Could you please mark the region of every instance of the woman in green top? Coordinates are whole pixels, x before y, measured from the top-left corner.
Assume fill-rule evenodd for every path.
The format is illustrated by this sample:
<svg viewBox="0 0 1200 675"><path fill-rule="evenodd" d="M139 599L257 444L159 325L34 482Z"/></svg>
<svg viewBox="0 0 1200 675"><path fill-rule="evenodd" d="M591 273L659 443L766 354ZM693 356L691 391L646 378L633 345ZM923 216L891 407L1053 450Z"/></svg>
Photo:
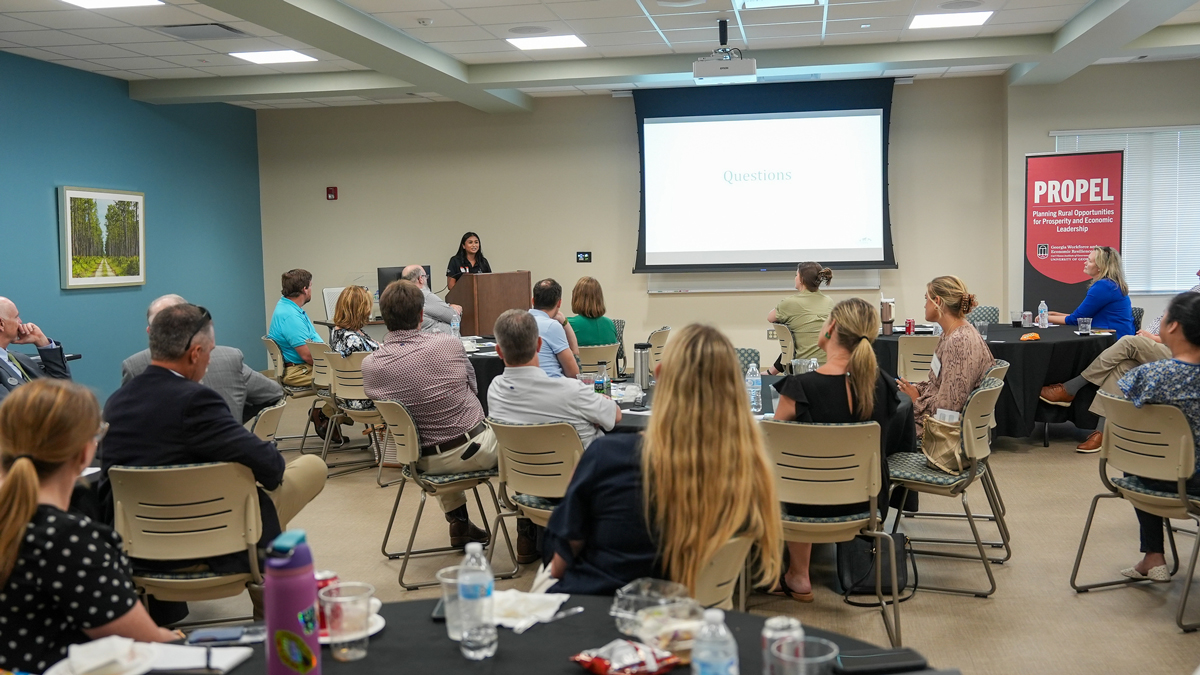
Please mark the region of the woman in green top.
<svg viewBox="0 0 1200 675"><path fill-rule="evenodd" d="M606 310L601 286L597 280L589 276L578 279L572 293L571 309L576 315L568 319L580 346L610 345L618 342L617 332L613 321L605 316Z"/></svg>
<svg viewBox="0 0 1200 675"><path fill-rule="evenodd" d="M832 310L833 300L819 291L820 286L831 282L833 274L832 270L815 262L803 262L798 265L795 280L795 288L800 292L782 300L767 316L767 322L785 324L792 333L794 344L793 359L816 358L823 366L827 354L817 346L818 334ZM773 375L779 374L784 368L781 354L769 372Z"/></svg>

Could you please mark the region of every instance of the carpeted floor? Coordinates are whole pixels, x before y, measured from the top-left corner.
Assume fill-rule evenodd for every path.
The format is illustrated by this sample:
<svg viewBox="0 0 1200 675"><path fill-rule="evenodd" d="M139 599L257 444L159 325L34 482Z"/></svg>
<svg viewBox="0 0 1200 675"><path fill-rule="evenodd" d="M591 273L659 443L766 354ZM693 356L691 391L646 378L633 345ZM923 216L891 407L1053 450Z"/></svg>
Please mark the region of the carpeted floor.
<svg viewBox="0 0 1200 675"><path fill-rule="evenodd" d="M1013 559L993 568L999 590L989 598L920 591L902 606L904 644L923 653L934 667L957 667L966 675L998 673L1138 673L1189 674L1200 664L1200 633L1182 634L1173 621L1184 582L1181 573L1171 583L1109 589L1077 594L1069 586L1069 577L1091 497L1101 490L1097 456L1074 453L1077 441L1068 428L1054 430L1050 448L1021 439L1002 438L994 444L993 470L1005 499L1013 542ZM401 562L387 560L379 550L398 487L379 488L374 470L329 479L324 492L289 525L307 530L319 568L335 570L343 580L370 581L385 603L437 596L437 587L405 592L396 581ZM813 567L816 601L806 605L760 593L750 595L747 611L763 615L792 614L805 623L882 645L888 641L877 610L847 606L836 591L832 545L815 547ZM1124 501L1102 500L1080 576L1081 582L1116 578L1118 570L1139 560L1137 525L1132 509ZM919 578L923 584L987 586L981 563L919 556ZM435 500L429 499L416 541L418 548L446 545L447 527ZM402 549L421 497L412 484L404 492L389 550ZM906 532L929 536L970 536L964 521L905 521ZM194 604L192 619L249 612L248 597ZM431 578L435 570L458 561L456 553L415 559L406 574L412 579ZM922 511L962 511L958 501L922 497ZM299 433L304 411L297 405L289 408L280 433ZM529 588L535 571L528 565L516 579L497 582L498 588ZM973 511L988 511L982 493L976 487L968 492ZM1181 534L1178 540L1185 565L1195 538ZM503 547L497 549L494 567L511 566ZM287 457L295 457L296 440L282 443ZM1190 616L1200 620L1200 598L1194 598ZM983 538L995 538L995 527L983 524ZM330 462L354 457L350 454L330 455ZM478 524L478 515L472 499L472 519ZM400 472L384 471L385 479Z"/></svg>

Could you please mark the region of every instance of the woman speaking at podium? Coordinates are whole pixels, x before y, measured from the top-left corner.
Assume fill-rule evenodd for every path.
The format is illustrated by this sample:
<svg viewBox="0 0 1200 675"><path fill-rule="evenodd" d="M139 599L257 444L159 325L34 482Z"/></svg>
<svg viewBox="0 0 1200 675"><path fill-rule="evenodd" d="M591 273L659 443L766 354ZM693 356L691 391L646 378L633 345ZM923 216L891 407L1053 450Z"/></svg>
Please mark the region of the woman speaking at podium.
<svg viewBox="0 0 1200 675"><path fill-rule="evenodd" d="M446 273L447 279L447 288L452 289L463 274L492 273L490 265L482 253L480 238L475 232L466 232L461 239L458 251L449 261Z"/></svg>

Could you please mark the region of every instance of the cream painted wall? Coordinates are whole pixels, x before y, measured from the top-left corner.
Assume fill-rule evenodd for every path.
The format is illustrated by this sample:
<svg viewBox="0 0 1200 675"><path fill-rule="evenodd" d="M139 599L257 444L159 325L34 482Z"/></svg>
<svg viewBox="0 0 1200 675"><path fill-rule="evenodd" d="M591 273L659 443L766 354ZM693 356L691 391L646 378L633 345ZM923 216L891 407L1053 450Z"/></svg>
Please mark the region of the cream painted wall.
<svg viewBox="0 0 1200 675"><path fill-rule="evenodd" d="M639 161L632 99L592 96L540 99L530 115L487 115L454 103L259 111L259 131L267 321L278 296L279 273L296 266L314 272L314 288L360 283L375 286L375 267L419 262L431 264L440 287L445 264L465 230L479 231L486 254L496 270L529 269L535 279L554 276L568 291L580 275L596 276L603 284L610 316L627 319L627 346L661 326L707 320L721 327L737 345L761 349L766 361L778 348L765 338L765 316L781 296L769 293L647 295L645 277L633 274L639 208ZM896 87L891 128L890 198L898 270L882 271L883 293L897 298L900 318L921 311L924 283L937 274L960 274L984 304L999 304L1003 290L1004 83L996 77L929 80ZM325 317L319 293L307 309L314 318ZM591 250L595 263L574 263L575 251ZM338 201L325 201L326 186L339 187Z"/></svg>
<svg viewBox="0 0 1200 675"><path fill-rule="evenodd" d="M1024 178L1024 158L1027 153L1054 152L1056 140L1048 135L1050 131L1185 125L1200 124L1200 87L1195 86L1200 79L1200 61L1184 61L1093 66L1058 85L1019 86L1008 89L1007 124L1008 145L1007 166L1007 258L1005 264L1008 302L1014 309L1021 303L1024 231L1023 210ZM1133 305L1146 308L1146 322L1163 310L1170 296L1132 296Z"/></svg>

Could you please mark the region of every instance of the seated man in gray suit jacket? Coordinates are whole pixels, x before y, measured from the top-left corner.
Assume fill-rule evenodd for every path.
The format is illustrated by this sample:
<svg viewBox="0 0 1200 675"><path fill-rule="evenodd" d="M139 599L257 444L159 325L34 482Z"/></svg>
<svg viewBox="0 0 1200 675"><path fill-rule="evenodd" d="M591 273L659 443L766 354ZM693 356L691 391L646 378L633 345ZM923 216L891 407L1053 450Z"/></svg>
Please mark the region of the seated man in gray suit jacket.
<svg viewBox="0 0 1200 675"><path fill-rule="evenodd" d="M463 310L461 306L447 303L431 291L428 287L428 279L424 269L421 265L409 265L402 272L402 279L410 281L415 284L421 289L424 299L424 316L420 331L425 332L435 332L447 334L452 334L451 323L456 317L460 317Z"/></svg>
<svg viewBox="0 0 1200 675"><path fill-rule="evenodd" d="M0 353L0 386L0 402L4 399L11 390L24 383L40 377L48 377L58 379L70 379L70 374L61 345L47 338L35 323L22 323L17 306L10 300L0 296ZM15 344L33 344L37 347L40 363L24 353L17 351L9 351L9 347Z"/></svg>
<svg viewBox="0 0 1200 675"><path fill-rule="evenodd" d="M278 383L245 365L242 352L235 348L217 345L211 353L209 366L201 383L217 391L225 401L236 419L243 423L252 419L263 409L277 404L283 398L283 391ZM122 386L144 371L151 364L150 350L146 349L127 358L122 364ZM180 295L170 294L159 297L151 303L147 313L147 332L156 314L167 307L187 303Z"/></svg>

